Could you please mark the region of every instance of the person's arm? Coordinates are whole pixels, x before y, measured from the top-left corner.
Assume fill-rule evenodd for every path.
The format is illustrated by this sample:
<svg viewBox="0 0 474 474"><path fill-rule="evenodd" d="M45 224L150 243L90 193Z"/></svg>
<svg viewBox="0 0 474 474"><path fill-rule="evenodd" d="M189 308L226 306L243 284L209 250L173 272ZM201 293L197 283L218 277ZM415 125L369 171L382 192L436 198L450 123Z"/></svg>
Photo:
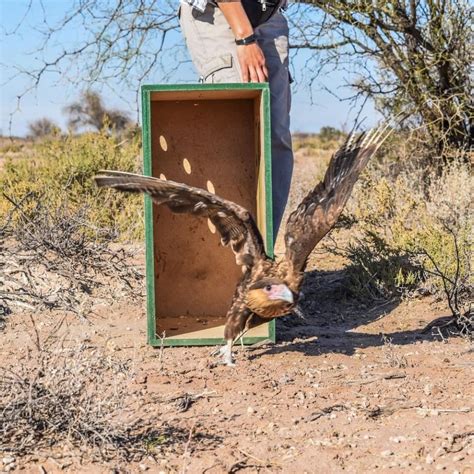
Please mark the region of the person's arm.
<svg viewBox="0 0 474 474"><path fill-rule="evenodd" d="M251 43L253 44L237 46L237 52L242 73L242 78L243 82L265 82L268 77L268 72L265 63L265 58L263 53L257 43ZM253 32L252 26L240 1L218 1L219 7L230 26L236 39L241 39L250 36Z"/></svg>

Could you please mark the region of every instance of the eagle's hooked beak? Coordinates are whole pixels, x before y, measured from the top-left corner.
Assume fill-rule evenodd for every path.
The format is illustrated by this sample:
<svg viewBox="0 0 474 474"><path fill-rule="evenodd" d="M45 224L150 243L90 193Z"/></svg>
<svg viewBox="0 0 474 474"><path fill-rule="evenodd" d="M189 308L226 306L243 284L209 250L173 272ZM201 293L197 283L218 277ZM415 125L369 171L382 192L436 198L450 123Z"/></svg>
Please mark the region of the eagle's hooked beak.
<svg viewBox="0 0 474 474"><path fill-rule="evenodd" d="M271 291L269 295L269 298L273 300L282 300L287 302L291 304L293 304L294 300L293 294L289 288L285 285L283 284L279 284L281 285L273 285Z"/></svg>

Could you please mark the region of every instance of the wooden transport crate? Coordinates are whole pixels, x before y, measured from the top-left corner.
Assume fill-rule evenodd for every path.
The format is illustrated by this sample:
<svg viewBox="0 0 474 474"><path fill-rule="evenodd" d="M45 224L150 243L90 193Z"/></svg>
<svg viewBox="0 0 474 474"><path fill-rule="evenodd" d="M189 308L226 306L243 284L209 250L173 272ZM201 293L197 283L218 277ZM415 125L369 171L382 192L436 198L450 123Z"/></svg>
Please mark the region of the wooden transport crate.
<svg viewBox="0 0 474 474"><path fill-rule="evenodd" d="M200 84L196 85L142 85L144 174L168 179L206 189L246 207L254 216L265 241L267 253L273 255L271 188L270 95L267 84ZM237 266L232 251L220 245L220 236L210 221L192 216L172 214L165 206L155 206L147 196L145 202L148 338L150 345L213 345L223 342L223 326L236 284L241 276L241 268ZM274 322L250 330L244 340L246 344L275 338Z"/></svg>

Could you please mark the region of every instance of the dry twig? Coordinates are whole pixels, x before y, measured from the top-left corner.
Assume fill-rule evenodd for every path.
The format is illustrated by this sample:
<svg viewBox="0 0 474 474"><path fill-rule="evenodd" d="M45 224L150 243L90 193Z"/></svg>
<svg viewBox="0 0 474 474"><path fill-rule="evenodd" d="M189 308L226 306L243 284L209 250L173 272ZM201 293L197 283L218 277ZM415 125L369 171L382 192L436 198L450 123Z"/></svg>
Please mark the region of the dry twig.
<svg viewBox="0 0 474 474"><path fill-rule="evenodd" d="M18 219L13 226L12 219L7 219L7 223L0 231L0 304L3 314L16 308L26 308L32 310L44 308L70 311L84 319L93 309L93 304L115 301L124 296L131 300L141 297L143 292L143 272L141 268L130 263L134 253L124 248L113 249L109 244L115 236L114 230L94 226L85 219L86 209L71 213L65 203L55 211L43 206L40 197L31 196L18 202L4 195L14 206L14 210L18 215ZM24 207L28 204L36 206L34 211L27 213Z"/></svg>

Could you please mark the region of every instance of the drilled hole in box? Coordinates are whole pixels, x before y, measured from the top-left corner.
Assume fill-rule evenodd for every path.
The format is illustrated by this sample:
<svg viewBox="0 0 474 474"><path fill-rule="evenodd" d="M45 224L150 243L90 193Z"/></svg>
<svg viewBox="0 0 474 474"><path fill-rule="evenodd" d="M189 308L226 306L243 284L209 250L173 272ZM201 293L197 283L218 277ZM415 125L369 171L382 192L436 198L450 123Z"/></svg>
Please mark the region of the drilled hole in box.
<svg viewBox="0 0 474 474"><path fill-rule="evenodd" d="M166 152L168 149L168 145L166 140L164 136L162 135L160 135L159 140L160 148L161 146L162 150Z"/></svg>
<svg viewBox="0 0 474 474"><path fill-rule="evenodd" d="M215 194L215 188L212 182L213 181L208 180L206 184L207 188L207 189L210 193Z"/></svg>
<svg viewBox="0 0 474 474"><path fill-rule="evenodd" d="M184 158L183 161L183 167L185 171L187 174L191 174L192 171L191 166L191 165L188 159Z"/></svg>

